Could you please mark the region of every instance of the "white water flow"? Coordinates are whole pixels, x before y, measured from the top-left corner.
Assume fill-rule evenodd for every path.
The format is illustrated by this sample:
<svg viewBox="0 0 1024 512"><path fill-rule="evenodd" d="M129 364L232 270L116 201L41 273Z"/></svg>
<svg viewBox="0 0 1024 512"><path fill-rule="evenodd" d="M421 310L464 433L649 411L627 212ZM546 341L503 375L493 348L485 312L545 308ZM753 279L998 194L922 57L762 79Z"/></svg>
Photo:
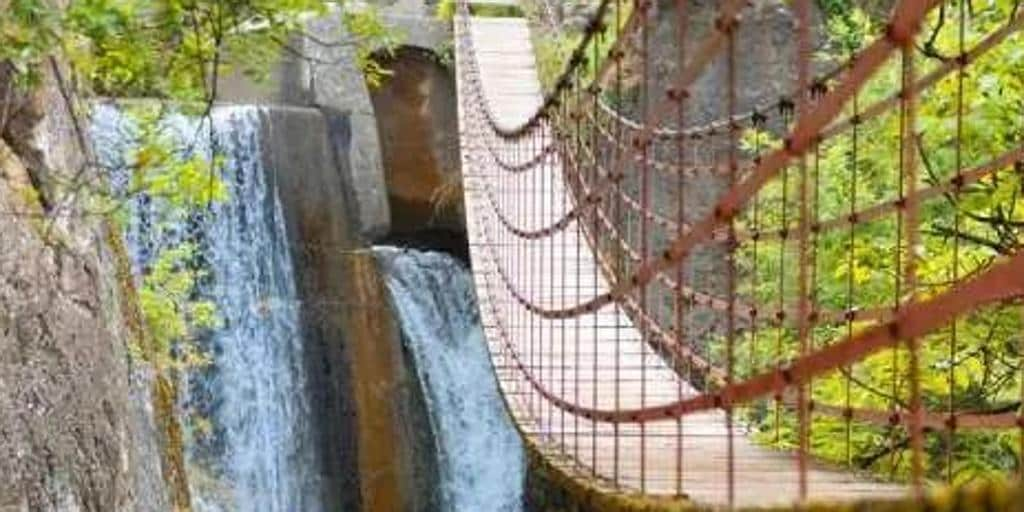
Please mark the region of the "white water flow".
<svg viewBox="0 0 1024 512"><path fill-rule="evenodd" d="M525 469L523 448L502 401L492 369L476 304L472 276L464 265L452 257L441 253L378 247L375 253L383 268L393 304L397 310L405 344L413 355L420 383L424 392L437 445L443 509L453 512L517 512L522 510Z"/></svg>
<svg viewBox="0 0 1024 512"><path fill-rule="evenodd" d="M163 249L188 240L197 246L194 264L205 274L195 291L198 297L215 303L220 325L201 342L213 362L210 368L190 373L186 396L187 407L209 419L213 429L205 438L193 431L187 450L190 482L196 509L203 511L285 512L321 510L318 473L308 424L309 406L306 395L296 284L280 205L273 183L273 173L264 168L260 140L260 111L254 107L216 107L212 116L212 138L208 125L184 116L171 116L161 127L182 153L210 154L211 145L225 161L222 174L229 198L200 213L169 212L159 197L136 196L130 199L127 236L137 272L150 266ZM114 107L100 105L94 114L92 130L100 162L110 167L114 190L127 190L131 182L132 148L138 135L134 122Z"/></svg>

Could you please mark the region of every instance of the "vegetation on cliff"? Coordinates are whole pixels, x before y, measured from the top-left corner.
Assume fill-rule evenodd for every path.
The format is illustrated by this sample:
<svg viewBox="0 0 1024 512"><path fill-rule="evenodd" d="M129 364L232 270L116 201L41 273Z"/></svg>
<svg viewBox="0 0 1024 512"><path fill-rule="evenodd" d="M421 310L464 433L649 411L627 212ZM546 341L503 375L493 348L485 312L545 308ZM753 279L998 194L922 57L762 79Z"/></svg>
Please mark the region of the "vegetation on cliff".
<svg viewBox="0 0 1024 512"><path fill-rule="evenodd" d="M517 17L523 15L520 7L511 3L507 4L486 4L488 3L475 4L471 1L469 7L474 16L487 17ZM435 7L435 17L443 21L452 21L456 14L457 4L456 0L440 0Z"/></svg>
<svg viewBox="0 0 1024 512"><path fill-rule="evenodd" d="M221 158L193 151L196 142L168 137L161 124L166 115L176 110L207 117L217 96L220 77L239 72L258 80L269 73L269 64L296 50L290 45L294 37L313 37L303 32L305 19L328 14L328 4L319 0L244 0L240 1L142 0L78 0L64 6L49 0L12 0L0 16L0 64L11 69L18 86L26 90L39 87L47 73L68 73L60 82L67 97L155 98L174 101L173 109L147 105L124 107L138 124L137 144L126 157L131 167L131 182L127 190L116 194L108 189L102 169L64 170L49 175L74 176L74 180L61 180L57 194L75 195L81 209L123 220L126 204L139 195L159 198L163 206L184 215L225 199L226 189L220 174ZM189 342L196 332L217 323L213 305L194 298L194 283L203 276L192 265L194 248L186 243L158 255L141 280L139 294L149 330L155 338L158 353L147 356L168 363L194 365L206 361ZM314 41L321 46L349 45L371 85L387 73L372 57L374 50L393 47L397 38L372 8L342 6L338 13L350 33L347 41Z"/></svg>
<svg viewBox="0 0 1024 512"><path fill-rule="evenodd" d="M393 47L396 34L385 26L373 8L355 7L348 1L336 9L319 0L0 0L0 134L15 147L35 145L31 128L16 132L8 129L24 104L31 107L33 124L52 111L70 113L84 164L76 169L44 169L33 160L30 201L42 205L39 218L30 219L46 237L53 237L57 217L71 215L102 220L120 286L121 314L133 363L147 363L157 371L152 400L163 453L164 479L171 489L176 510L190 507L184 469L181 423L175 415L179 404L174 383L180 373L204 367L210 360L196 342L203 332L218 325L216 306L199 294L198 284L206 277L195 244L187 239L150 254L147 266L133 269L123 240L132 202L142 198L162 211L154 217L183 219L227 198L227 177L222 175L223 159L213 150L207 154L199 149L216 146L200 139L214 135L208 130L198 130L190 141L166 133L168 115L182 113L208 119L198 125L207 127L222 76L241 73L257 80L268 75L270 65L286 54L299 59L315 58L297 52L292 43L301 36L323 47L347 46L371 82L387 73L371 57L374 50ZM164 102L124 102L123 110L134 122L135 144L122 155L130 173L124 187L109 187L110 171L96 161L86 138L91 100L98 98L153 98ZM307 19L336 13L349 32L347 40L318 40L303 31ZM202 430L203 418L191 418L191 428ZM43 98L62 100L63 105L43 105ZM42 95L52 88L58 93Z"/></svg>

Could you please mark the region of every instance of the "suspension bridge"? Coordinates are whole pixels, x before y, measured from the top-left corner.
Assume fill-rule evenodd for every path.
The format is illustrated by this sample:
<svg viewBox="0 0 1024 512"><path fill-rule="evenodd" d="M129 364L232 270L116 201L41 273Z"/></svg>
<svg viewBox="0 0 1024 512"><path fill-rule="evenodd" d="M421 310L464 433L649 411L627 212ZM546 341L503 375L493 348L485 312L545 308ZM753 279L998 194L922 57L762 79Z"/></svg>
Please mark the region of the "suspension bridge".
<svg viewBox="0 0 1024 512"><path fill-rule="evenodd" d="M955 56L936 64L923 61L915 47L927 17L939 9L965 14L960 4L929 0L897 1L887 26L846 62L823 74L812 47L817 38L809 0L792 1L795 23L791 94L755 106L741 103L741 67L757 65L756 56L737 54L736 37L751 7L747 1L717 1L713 25L688 34L690 1L676 3L673 67L657 76L651 45L658 15L653 1L604 0L550 92L540 87L526 19L475 17L463 2L454 21L465 207L478 300L499 385L520 431L559 470L612 492L685 498L704 505L737 507L886 499L923 494L942 471L932 469L933 458L954 465L956 435L975 430L1015 433L1024 446L1024 423L1018 406L991 411L959 408L954 393L959 371L922 365L925 351L947 351L957 360L957 321L982 311L1020 311L1024 284L1024 257L1012 247L969 272L956 263L945 286L928 285L919 270L930 264L922 227L940 220L961 227L966 216L956 201L975 183L1024 177L1024 144L1019 138L996 148L997 153L967 158L959 135L951 144L952 168L926 180L921 169L927 156L917 126L921 98L948 79L959 84L949 120L961 134L965 110L963 84L973 65L1016 39L1023 15L1015 9L989 31L972 38L962 29ZM888 187L874 194L856 168L858 143L895 125ZM872 282L853 278L858 242L882 225L886 302L867 292ZM853 464L862 427L885 437L894 470L889 479ZM696 119L688 103L699 80L719 63L725 82L715 119ZM942 372L949 386L946 404L926 402L921 384L929 372ZM811 433L825 427L846 453L837 460L816 456ZM837 175L822 171L831 146L853 147L853 165ZM861 92L881 75L893 76L893 90L871 98ZM891 358L886 375L863 375L862 364L878 357ZM839 252L847 273L820 267L825 251ZM942 455L925 447L931 437L948 443ZM954 257L967 259L968 248L955 240ZM862 398L871 390L882 396L882 407ZM837 207L819 199L825 193L840 194ZM829 394L826 382L839 384L840 393ZM1010 386L1024 385L1017 369ZM1020 324L1008 344L1020 343Z"/></svg>

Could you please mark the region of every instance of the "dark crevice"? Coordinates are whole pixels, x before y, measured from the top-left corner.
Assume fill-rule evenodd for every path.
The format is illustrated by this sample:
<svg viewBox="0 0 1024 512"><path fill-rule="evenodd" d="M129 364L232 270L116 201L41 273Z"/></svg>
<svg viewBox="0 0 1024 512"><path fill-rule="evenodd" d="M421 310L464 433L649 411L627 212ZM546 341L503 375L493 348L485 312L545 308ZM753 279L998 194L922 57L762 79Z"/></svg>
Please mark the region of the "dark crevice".
<svg viewBox="0 0 1024 512"><path fill-rule="evenodd" d="M425 228L420 230L405 232L392 232L379 242L382 244L421 250L431 250L444 252L453 256L468 266L470 265L468 240L464 231L458 230Z"/></svg>

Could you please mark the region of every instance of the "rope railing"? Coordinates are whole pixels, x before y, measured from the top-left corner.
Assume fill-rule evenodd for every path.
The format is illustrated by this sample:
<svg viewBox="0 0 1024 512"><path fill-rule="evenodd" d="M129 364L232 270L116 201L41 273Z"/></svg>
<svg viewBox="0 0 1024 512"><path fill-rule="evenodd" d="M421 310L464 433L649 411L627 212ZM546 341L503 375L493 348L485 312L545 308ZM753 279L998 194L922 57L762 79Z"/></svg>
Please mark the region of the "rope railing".
<svg viewBox="0 0 1024 512"><path fill-rule="evenodd" d="M928 301L908 305L904 312L885 325L873 328L856 337L848 339L777 371L761 375L733 384L714 393L702 395L683 401L651 407L643 410L599 410L572 403L544 388L525 366L520 366L527 379L544 398L550 400L558 408L582 417L612 423L653 421L746 402L791 388L819 375L862 359L867 355L898 343L905 337L921 336L954 317L984 304L1008 299L1024 295L1024 273L1019 272L1024 260L1024 253L998 265L979 278L964 283L940 296ZM1017 425L1019 418L1016 414L984 415L975 414L959 414L960 427L976 426L982 428L1012 427ZM878 417L876 412L850 410L838 414L859 416L865 418ZM951 427L945 417L937 416L930 426L945 428ZM881 423L891 424L904 421L897 416L885 416ZM503 272L492 253L491 258L498 274ZM503 276L505 287L509 287L508 276ZM510 339L503 339L506 344L511 343ZM514 345L508 347L515 354Z"/></svg>
<svg viewBox="0 0 1024 512"><path fill-rule="evenodd" d="M991 430L1016 430L1024 447L1024 365L1011 347L1024 333L1024 315L1008 315L1024 298L1022 241L1024 181L1024 90L992 63L998 58L1018 66L1007 46L1017 43L1024 10L1010 9L975 17L953 0L902 0L896 4L884 30L842 65L816 77L809 0L794 1L793 95L741 96L739 66L757 65L758 54L742 52L758 29L758 12L741 0L715 3L712 26L697 38L686 31L694 4L680 1L669 24L651 1L601 1L553 90L527 107L487 78L500 67L500 46L490 42L462 4L455 22L463 160L474 262L478 263L493 359L502 366L499 378L520 424L579 471L640 492L679 494L711 461L692 460L688 421L713 421L722 451L724 485L707 499L731 506L748 499L739 488L744 461L774 457L739 438L743 428L761 428L761 441L787 447L792 451L793 502L828 493L821 483L889 491L901 488L827 475L810 462L819 456L850 469L884 471L922 496L930 480L954 481L961 442ZM985 100L1020 110L1019 126L1007 120L989 143L965 149L965 82L985 90ZM968 364L984 364L987 399L979 404L965 401ZM957 18L961 32L951 57L935 57L939 37L948 18ZM697 125L686 123L700 98L716 97L719 119ZM652 44L676 46L676 66L653 71ZM822 450L816 429L832 431L845 456ZM627 89L635 100L629 115L611 106ZM713 92L696 87L710 72L724 82ZM674 30L675 41L652 39L667 26ZM766 108L780 111L768 129ZM987 29L965 37L971 22ZM866 433L880 440L865 451ZM955 123L956 135L936 136ZM956 95L948 95L950 81L959 83Z"/></svg>
<svg viewBox="0 0 1024 512"><path fill-rule="evenodd" d="M528 305L531 312L550 319L564 318L590 313L650 282L656 274L678 264L699 241L707 237L738 212L740 206L746 202L791 159L801 156L806 152L817 131L837 115L843 103L882 63L894 49L896 42L904 41L912 35L932 2L923 1L902 3L887 34L863 52L844 82L832 92L828 93L811 112L797 120L786 145L765 157L746 179L729 190L718 203L713 214L704 218L688 232L679 237L656 259L646 261L632 276L617 285L610 291L570 307L555 309L548 309L533 305ZM742 2L733 1L723 4L714 36L707 39L696 60L677 75L675 90L684 90L723 43L723 27L732 27L737 21L737 12ZM657 122L653 115L646 125L645 132L637 138L636 147L645 146L649 140L651 126ZM615 167L620 169L623 163L620 158ZM609 174L617 177L619 172Z"/></svg>
<svg viewBox="0 0 1024 512"><path fill-rule="evenodd" d="M756 124L763 123L770 112L783 112L793 107L792 93L780 98L767 101L755 107L748 112L726 119L684 129L660 128L653 131L657 139L687 138L700 138L723 131L727 131L731 125L742 123ZM959 69L969 66L970 62L1002 42L1015 32L1020 30L1024 17L1024 12L1020 12L1004 26L988 35L985 39L960 56L949 58L914 84L915 91L922 91ZM868 107L856 119L848 118L836 123L820 135L824 139L831 138L848 129L855 122L865 122L876 117L892 107L898 100L898 96L891 96ZM827 89L829 82L833 81L852 65L852 60L843 63L813 80L807 88L808 93L817 94ZM628 117L602 99L598 103L601 112L623 126L634 131L640 131L642 124Z"/></svg>

